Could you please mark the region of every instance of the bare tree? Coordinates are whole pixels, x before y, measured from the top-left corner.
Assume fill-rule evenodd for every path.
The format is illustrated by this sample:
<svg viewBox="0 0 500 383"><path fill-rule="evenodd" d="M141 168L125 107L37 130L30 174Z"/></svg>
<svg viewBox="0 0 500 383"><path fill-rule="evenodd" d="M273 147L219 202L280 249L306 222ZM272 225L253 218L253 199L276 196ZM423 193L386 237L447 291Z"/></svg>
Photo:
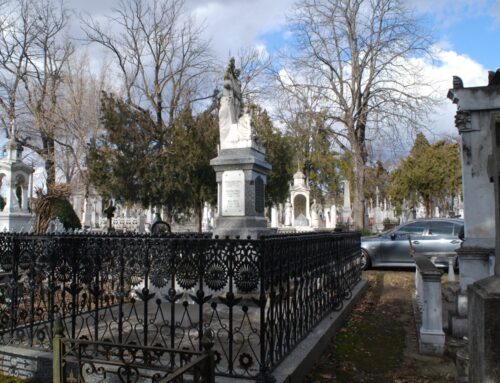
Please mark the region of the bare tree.
<svg viewBox="0 0 500 383"><path fill-rule="evenodd" d="M238 51L236 58L236 62L240 71L241 88L242 94L244 99L253 102L257 102L258 99L262 99L269 96L268 73L272 64L272 58L265 52L253 47L244 47ZM228 63L224 63L223 71Z"/></svg>
<svg viewBox="0 0 500 383"><path fill-rule="evenodd" d="M0 71L1 75L0 88L1 92L0 105L3 109L2 120L5 126L17 126L16 133L21 143L40 156L44 163L47 174L47 186L51 187L56 182L55 149L55 141L58 129L57 118L58 92L63 80L63 68L73 51L73 47L65 37L64 33L68 20L68 14L62 2L57 3L50 0L13 0L8 1L9 15L2 20L3 31L0 43Z"/></svg>
<svg viewBox="0 0 500 383"><path fill-rule="evenodd" d="M102 91L112 89L106 63L103 64L99 71L90 70L90 61L87 53L74 55L71 60L68 60L64 68L65 77L60 93L60 102L57 109L57 115L60 131L56 139L58 159L57 167L64 180L64 183L71 184L75 177L89 188L85 170L85 157L87 144L92 138L96 138L101 129L100 116L100 97Z"/></svg>
<svg viewBox="0 0 500 383"><path fill-rule="evenodd" d="M84 27L88 40L99 44L111 52L124 86L124 92L129 102L148 108L154 113L156 122L159 128L167 126L173 119L191 100L196 99L203 80L203 75L213 67L207 43L200 38L201 30L183 12L184 0L121 0L118 7L113 10L113 15L107 17L109 24L116 27L114 31L103 26L91 18L83 19Z"/></svg>
<svg viewBox="0 0 500 383"><path fill-rule="evenodd" d="M417 128L430 108L431 93L423 80L419 58L428 53L429 43L427 35L420 30L416 21L400 0L300 0L290 21L294 29L297 46L293 53L288 55L285 67L279 73L281 88L299 101L306 88L318 101L314 107L324 115L330 129L333 142L340 149L349 153L353 161L354 185L353 196L354 224L359 228L363 227L364 207L364 173L367 160L367 143L385 133L397 137L402 130Z"/></svg>
<svg viewBox="0 0 500 383"><path fill-rule="evenodd" d="M30 7L29 1L24 0L12 1L7 0L2 3L2 14L0 14L0 105L1 111L0 118L5 130L6 136L9 137L11 132L10 127L15 125L17 114L21 112L22 108L19 99L23 81L26 77L28 70L29 61L28 56L34 44L35 36L36 24L34 20L34 14Z"/></svg>

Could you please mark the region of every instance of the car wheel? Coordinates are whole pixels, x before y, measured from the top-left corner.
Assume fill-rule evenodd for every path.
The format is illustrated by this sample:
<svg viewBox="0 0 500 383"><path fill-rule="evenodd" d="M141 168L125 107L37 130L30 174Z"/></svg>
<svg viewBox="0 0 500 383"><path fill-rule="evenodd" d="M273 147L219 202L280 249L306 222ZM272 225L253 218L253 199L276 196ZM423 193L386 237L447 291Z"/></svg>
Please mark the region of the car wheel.
<svg viewBox="0 0 500 383"><path fill-rule="evenodd" d="M370 268L371 266L371 261L369 256L365 249L361 249L361 268L362 270L366 270Z"/></svg>

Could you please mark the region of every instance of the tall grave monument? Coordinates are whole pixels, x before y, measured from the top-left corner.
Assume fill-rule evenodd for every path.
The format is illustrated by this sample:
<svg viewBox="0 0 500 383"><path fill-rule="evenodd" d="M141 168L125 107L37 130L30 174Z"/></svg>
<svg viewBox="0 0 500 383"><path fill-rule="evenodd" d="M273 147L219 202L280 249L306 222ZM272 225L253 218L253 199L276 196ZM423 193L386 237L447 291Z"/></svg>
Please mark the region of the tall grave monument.
<svg viewBox="0 0 500 383"><path fill-rule="evenodd" d="M250 114L243 104L239 77L240 71L236 69L233 57L229 63L224 76L224 85L220 103L219 118L220 146L218 156L210 161L216 173L216 179L218 187L218 215L215 222L214 234L223 237L227 236L232 237L239 236L243 239L250 235L253 239L270 231L267 227L267 220L264 215L265 201L265 186L267 182L267 175L272 166L265 160L265 152L258 139L253 128Z"/></svg>

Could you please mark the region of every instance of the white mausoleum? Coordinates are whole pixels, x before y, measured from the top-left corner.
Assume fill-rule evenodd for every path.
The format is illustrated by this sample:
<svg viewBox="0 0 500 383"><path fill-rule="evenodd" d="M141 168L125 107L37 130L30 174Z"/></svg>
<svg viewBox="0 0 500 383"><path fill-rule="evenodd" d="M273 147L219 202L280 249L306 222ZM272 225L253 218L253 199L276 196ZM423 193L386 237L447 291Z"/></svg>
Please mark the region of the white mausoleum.
<svg viewBox="0 0 500 383"><path fill-rule="evenodd" d="M2 197L5 205L0 213L0 230L12 232L27 232L32 231L33 217L28 208L28 202L30 186L32 179L33 168L22 162L22 154L23 146L12 137L4 146L3 156L0 160L0 176L3 193Z"/></svg>

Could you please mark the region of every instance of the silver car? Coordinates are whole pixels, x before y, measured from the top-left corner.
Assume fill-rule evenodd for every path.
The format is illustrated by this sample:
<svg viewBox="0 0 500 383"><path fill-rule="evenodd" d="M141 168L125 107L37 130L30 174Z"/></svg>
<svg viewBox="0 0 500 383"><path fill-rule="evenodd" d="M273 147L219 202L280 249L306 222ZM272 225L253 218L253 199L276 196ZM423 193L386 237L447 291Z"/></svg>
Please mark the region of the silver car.
<svg viewBox="0 0 500 383"><path fill-rule="evenodd" d="M410 253L409 238L417 254L423 254L429 256L436 266L447 267L449 258L453 259L453 266L457 266L457 255L454 251L460 247L463 237L464 220L460 219L453 219L438 218L434 219L422 219L410 222L380 234L361 238L362 258L363 269L380 266L389 266L402 267L415 265Z"/></svg>

